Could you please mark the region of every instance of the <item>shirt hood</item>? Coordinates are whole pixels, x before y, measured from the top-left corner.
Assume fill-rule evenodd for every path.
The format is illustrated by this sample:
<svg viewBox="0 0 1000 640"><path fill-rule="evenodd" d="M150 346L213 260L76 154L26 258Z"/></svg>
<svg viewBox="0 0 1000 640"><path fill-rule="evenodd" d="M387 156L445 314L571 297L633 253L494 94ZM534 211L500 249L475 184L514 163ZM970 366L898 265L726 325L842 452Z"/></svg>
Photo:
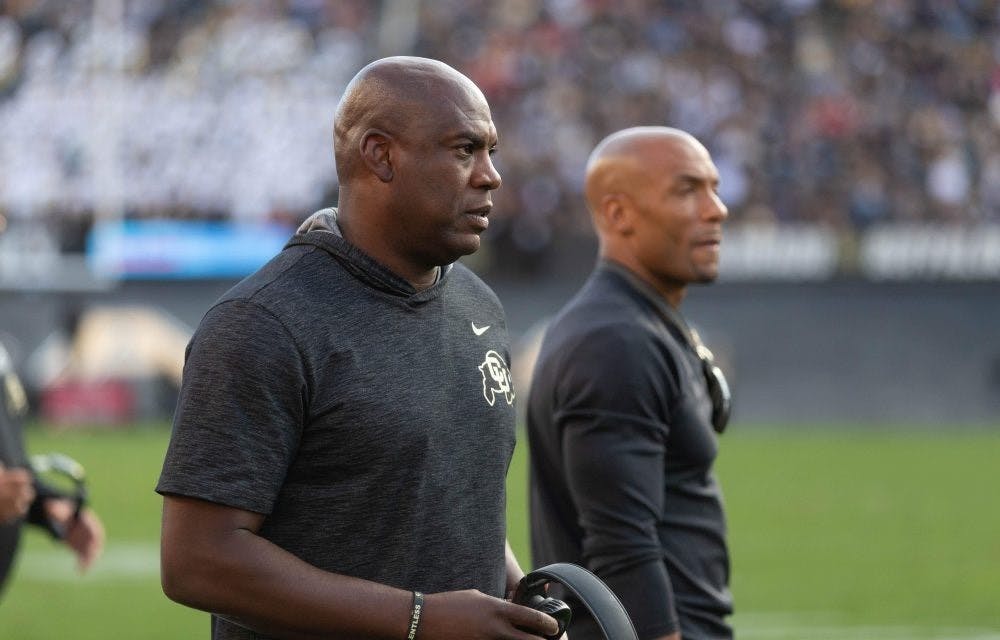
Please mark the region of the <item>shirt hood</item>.
<svg viewBox="0 0 1000 640"><path fill-rule="evenodd" d="M418 291L406 280L393 272L344 238L337 220L338 210L332 206L315 212L302 223L285 246L311 245L326 251L352 275L375 289L395 295L409 297L423 297L425 293L432 296L446 279L452 265L441 266L438 281L430 287L422 291Z"/></svg>

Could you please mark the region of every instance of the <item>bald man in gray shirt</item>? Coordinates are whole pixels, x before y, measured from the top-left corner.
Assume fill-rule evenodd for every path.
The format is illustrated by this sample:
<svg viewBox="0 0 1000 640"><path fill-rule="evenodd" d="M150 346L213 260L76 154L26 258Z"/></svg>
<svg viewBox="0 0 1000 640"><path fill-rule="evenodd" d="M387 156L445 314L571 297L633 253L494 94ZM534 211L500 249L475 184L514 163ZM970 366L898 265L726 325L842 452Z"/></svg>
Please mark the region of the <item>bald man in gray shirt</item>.
<svg viewBox="0 0 1000 640"><path fill-rule="evenodd" d="M341 184L339 208L314 215L276 258L232 289L207 313L189 345L173 433L157 489L163 495L162 580L165 594L177 601L212 613L213 639L299 638L404 639L531 638L556 632L555 619L503 599L524 575L505 540L505 476L515 443L509 341L502 309L493 292L456 259L477 251L500 179L490 157L498 139L484 95L469 79L441 62L420 58L396 57L377 61L362 69L345 90L335 121L336 165Z"/></svg>

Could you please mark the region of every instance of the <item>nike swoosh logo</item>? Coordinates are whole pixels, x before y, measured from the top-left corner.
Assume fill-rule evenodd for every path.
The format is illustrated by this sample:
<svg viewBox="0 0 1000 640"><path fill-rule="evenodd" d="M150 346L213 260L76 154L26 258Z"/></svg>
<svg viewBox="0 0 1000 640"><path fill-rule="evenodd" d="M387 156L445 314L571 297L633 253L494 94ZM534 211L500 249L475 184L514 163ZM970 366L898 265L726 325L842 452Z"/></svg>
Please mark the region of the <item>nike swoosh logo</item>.
<svg viewBox="0 0 1000 640"><path fill-rule="evenodd" d="M487 325L482 327L477 327L474 322L470 322L473 332L476 336L480 336L484 334L489 328L490 330L491 325Z"/></svg>

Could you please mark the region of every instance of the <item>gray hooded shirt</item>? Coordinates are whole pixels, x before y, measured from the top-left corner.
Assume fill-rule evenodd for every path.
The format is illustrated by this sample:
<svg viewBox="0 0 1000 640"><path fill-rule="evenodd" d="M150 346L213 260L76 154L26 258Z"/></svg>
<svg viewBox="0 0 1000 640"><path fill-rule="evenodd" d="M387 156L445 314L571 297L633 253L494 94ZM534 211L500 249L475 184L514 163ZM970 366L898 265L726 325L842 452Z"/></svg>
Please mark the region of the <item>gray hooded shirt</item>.
<svg viewBox="0 0 1000 640"><path fill-rule="evenodd" d="M193 497L266 515L259 534L318 568L407 589L433 592L473 588L501 598L505 587L505 478L515 441L509 338L501 305L493 292L461 263L442 268L438 283L420 292L346 241L337 230L335 209L315 213L274 259L230 290L208 311L187 348L183 382L158 492ZM218 617L212 623L215 639L262 637Z"/></svg>

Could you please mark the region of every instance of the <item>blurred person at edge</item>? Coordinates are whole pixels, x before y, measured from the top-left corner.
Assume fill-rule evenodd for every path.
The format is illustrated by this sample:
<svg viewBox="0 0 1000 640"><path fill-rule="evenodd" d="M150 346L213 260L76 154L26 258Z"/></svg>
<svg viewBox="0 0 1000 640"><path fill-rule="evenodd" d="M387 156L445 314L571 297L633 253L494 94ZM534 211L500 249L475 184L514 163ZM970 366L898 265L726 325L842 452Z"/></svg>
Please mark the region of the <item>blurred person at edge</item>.
<svg viewBox="0 0 1000 640"><path fill-rule="evenodd" d="M633 620L640 640L696 640L733 638L726 617L732 613L725 520L720 489L712 471L718 443L716 433L724 429L729 409L729 389L706 347L678 311L689 284L712 282L717 278L722 226L729 212L717 194L719 175L707 149L687 132L665 127L634 127L609 135L592 151L585 173L585 197L599 238L600 258L590 278L547 327L532 377L527 413L530 460L530 497L532 550L535 563L573 562L591 569L615 591ZM602 637L582 613L574 618L573 640ZM567 600L576 611L581 604L567 595Z"/></svg>
<svg viewBox="0 0 1000 640"><path fill-rule="evenodd" d="M77 513L76 503L35 477L31 470L23 441L23 420L28 408L26 394L5 347L0 343L0 594L12 569L20 538L22 525L26 522L46 529L75 553L80 571L86 571L102 553L105 535L102 521L90 508L83 508Z"/></svg>
<svg viewBox="0 0 1000 640"><path fill-rule="evenodd" d="M510 346L503 310L494 293L457 258L477 251L500 179L491 159L498 138L485 96L471 80L438 60L403 56L372 61L350 81L338 105L334 126L336 166L341 186L338 209L323 209L307 219L278 256L230 290L207 312L189 345L172 436L157 489L164 497L161 564L163 589L171 599L212 613L212 638L529 639L556 632L555 619L507 600L523 574L505 538L505 478L515 443L515 415L509 367Z"/></svg>

